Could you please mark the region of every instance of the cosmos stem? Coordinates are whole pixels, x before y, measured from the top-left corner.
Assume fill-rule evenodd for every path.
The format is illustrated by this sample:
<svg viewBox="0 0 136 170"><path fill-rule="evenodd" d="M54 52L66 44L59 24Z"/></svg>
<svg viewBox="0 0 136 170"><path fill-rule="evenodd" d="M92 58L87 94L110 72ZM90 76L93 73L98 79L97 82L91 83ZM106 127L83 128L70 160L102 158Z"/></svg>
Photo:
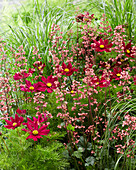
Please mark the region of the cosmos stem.
<svg viewBox="0 0 136 170"><path fill-rule="evenodd" d="M9 150L7 146L5 141L2 136L1 137L6 148L9 153Z"/></svg>

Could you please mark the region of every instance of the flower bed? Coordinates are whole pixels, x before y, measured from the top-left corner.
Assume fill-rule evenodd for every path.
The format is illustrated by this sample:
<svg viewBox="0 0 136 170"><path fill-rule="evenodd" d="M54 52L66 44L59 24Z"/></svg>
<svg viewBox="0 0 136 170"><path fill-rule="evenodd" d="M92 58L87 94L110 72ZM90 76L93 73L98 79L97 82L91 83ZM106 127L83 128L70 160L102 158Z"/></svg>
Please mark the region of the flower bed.
<svg viewBox="0 0 136 170"><path fill-rule="evenodd" d="M135 69L136 47L133 43L126 35L125 28L120 25L113 29L111 28L104 14L98 22L93 14L91 15L87 12L84 14L79 14L75 17L76 27L76 31L71 30L64 34L58 25L53 24L49 36L51 47L49 50L50 55L44 64L35 46L31 57L28 60L22 45L16 53L12 47L11 50L13 61L8 61L6 56L5 43L1 41L1 94L2 129L1 136L1 157L7 155L4 160L6 163L5 169L10 166L18 168L28 168L28 164L23 162L27 159L29 154L33 155L38 162L30 164L33 169L37 167L45 169L51 168L70 169L119 169L123 168L128 169L135 169L135 134L136 128L135 105L135 94L136 84ZM10 158L12 154L18 155L25 154L27 148L27 153L23 161L19 159L17 164ZM20 150L16 151L18 145ZM54 161L53 166L50 160ZM21 149L23 145L27 145ZM42 159L40 156L42 152ZM10 159L12 161L8 164ZM48 154L50 155L48 160Z"/></svg>

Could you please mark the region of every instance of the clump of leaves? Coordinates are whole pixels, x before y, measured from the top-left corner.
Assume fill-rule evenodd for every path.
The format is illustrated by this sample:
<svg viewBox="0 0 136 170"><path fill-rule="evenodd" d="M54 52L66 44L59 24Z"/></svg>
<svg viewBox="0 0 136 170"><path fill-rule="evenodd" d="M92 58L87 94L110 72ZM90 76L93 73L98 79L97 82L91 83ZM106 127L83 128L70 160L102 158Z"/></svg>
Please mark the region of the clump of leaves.
<svg viewBox="0 0 136 170"><path fill-rule="evenodd" d="M43 139L38 141L35 144L31 139L29 140L25 140L28 135L27 133L21 134L21 127L16 128L18 129L13 130L9 130L8 133L1 135L0 146L1 153L0 156L0 169L6 170L9 169L29 169L27 170L34 169L45 169L43 170L50 169L54 169L58 170L59 169L63 169L68 166L67 160L65 160L63 154L62 154L65 149L63 145L56 140L56 139L62 136L58 133L54 133L49 136L44 137Z"/></svg>

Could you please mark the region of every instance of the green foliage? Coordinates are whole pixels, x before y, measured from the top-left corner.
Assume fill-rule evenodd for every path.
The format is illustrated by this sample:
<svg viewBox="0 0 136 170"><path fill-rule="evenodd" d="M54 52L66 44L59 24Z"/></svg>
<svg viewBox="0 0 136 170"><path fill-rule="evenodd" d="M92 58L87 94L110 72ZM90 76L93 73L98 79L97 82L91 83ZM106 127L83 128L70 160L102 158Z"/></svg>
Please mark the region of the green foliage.
<svg viewBox="0 0 136 170"><path fill-rule="evenodd" d="M68 166L66 159L64 159L63 154L64 150L65 150L62 144L55 140L62 137L60 136L63 136L58 134L60 133L55 133L55 135L52 134L51 133L49 139L48 136L47 136L40 140L36 142L34 142L31 140L25 140L28 135L26 132L25 134L21 132L21 128L20 127L14 130L9 130L9 132L1 136L0 145L1 145L0 164L0 169L6 170L9 169L26 170L24 169L31 170L41 169L45 170L49 169L50 170L54 169L56 170L61 169L59 170L63 169Z"/></svg>

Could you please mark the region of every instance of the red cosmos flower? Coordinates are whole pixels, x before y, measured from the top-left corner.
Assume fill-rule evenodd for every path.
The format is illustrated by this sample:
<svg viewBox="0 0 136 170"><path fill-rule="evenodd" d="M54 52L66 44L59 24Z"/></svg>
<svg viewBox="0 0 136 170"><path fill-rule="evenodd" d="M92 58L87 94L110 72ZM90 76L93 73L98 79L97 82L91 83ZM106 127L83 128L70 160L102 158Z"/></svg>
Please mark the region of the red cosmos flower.
<svg viewBox="0 0 136 170"><path fill-rule="evenodd" d="M100 80L99 77L97 77L93 78L95 77L91 78L91 82L90 84L89 82L89 86L91 86L91 83L96 86L95 87L95 88L99 86L99 87L103 88L101 87L105 87L109 86L110 82L111 81L109 81L103 77L102 76Z"/></svg>
<svg viewBox="0 0 136 170"><path fill-rule="evenodd" d="M22 73L15 73L14 77L13 75L14 80L18 80L27 78L28 76L29 78L29 74L24 72Z"/></svg>
<svg viewBox="0 0 136 170"><path fill-rule="evenodd" d="M17 73L15 73L14 77L13 75L14 80L27 79L25 78L29 77L30 73L33 74L34 73L34 69L29 68L29 69L28 73L24 72L24 71Z"/></svg>
<svg viewBox="0 0 136 170"><path fill-rule="evenodd" d="M84 21L88 22L94 18L93 16L95 15L93 13L90 17L89 14L90 13L86 12L85 15L81 14L82 13L79 14L75 17L76 21L76 22L80 22Z"/></svg>
<svg viewBox="0 0 136 170"><path fill-rule="evenodd" d="M24 109L20 110L19 107L16 111L19 115L22 114L22 115L26 114L26 110L22 110Z"/></svg>
<svg viewBox="0 0 136 170"><path fill-rule="evenodd" d="M135 86L136 84L136 77L133 78L134 84Z"/></svg>
<svg viewBox="0 0 136 170"><path fill-rule="evenodd" d="M26 139L26 140L29 139L34 139L32 140L37 141L37 139L42 138L44 138L40 136L42 135L46 135L51 131L47 129L45 129L49 126L47 125L42 125L39 129L38 127L38 123L36 122L34 122L33 125L32 125L28 123L26 124L28 129L22 129L22 131L28 132L30 134Z"/></svg>
<svg viewBox="0 0 136 170"><path fill-rule="evenodd" d="M129 42L125 47L125 43L123 41L124 52L125 52L127 57L135 58L134 54L133 56L134 52L132 52L131 42Z"/></svg>
<svg viewBox="0 0 136 170"><path fill-rule="evenodd" d="M111 77L111 81L112 79L119 80L120 80L120 78L122 70L119 66L119 68L115 67L117 68L113 68L113 71Z"/></svg>
<svg viewBox="0 0 136 170"><path fill-rule="evenodd" d="M36 69L37 67L37 71L38 70L40 74L43 74L43 70L46 65L45 64L45 63L40 62L42 61L36 61L33 65Z"/></svg>
<svg viewBox="0 0 136 170"><path fill-rule="evenodd" d="M29 73L33 74L35 71L35 69L34 68L30 69L32 68L29 68Z"/></svg>
<svg viewBox="0 0 136 170"><path fill-rule="evenodd" d="M77 23L78 22L82 22L84 17L84 15L80 13L81 14L78 14L75 18Z"/></svg>
<svg viewBox="0 0 136 170"><path fill-rule="evenodd" d="M58 80L57 77L52 78L54 77L51 75L49 76L48 76L47 80L43 75L41 79L44 83L41 82L40 85L43 87L40 87L44 90L43 91L47 90L48 93L52 93L54 91L51 89L56 89L57 87L57 86L54 82Z"/></svg>
<svg viewBox="0 0 136 170"><path fill-rule="evenodd" d="M63 61L62 66L63 70L61 70L62 75L71 76L73 73L74 72L79 70L77 68L76 70L74 66L72 69L72 64L69 62L67 66Z"/></svg>
<svg viewBox="0 0 136 170"><path fill-rule="evenodd" d="M91 47L95 48L95 51L100 52L106 51L107 52L112 52L107 48L111 48L113 44L111 42L108 46L108 39L104 40L104 42L101 38L99 41L94 40L95 45L91 45Z"/></svg>
<svg viewBox="0 0 136 170"><path fill-rule="evenodd" d="M38 114L38 119L35 117L33 117L33 121L29 118L27 118L27 123L23 123L23 125L27 125L28 123L32 125L30 126L34 126L34 123L36 123L40 124L47 121L46 113L43 118L41 114L39 116Z"/></svg>
<svg viewBox="0 0 136 170"><path fill-rule="evenodd" d="M19 117L16 113L15 115L15 119L12 117L10 117L10 120L12 121L6 120L5 120L8 125L4 125L5 128L11 129L15 129L17 127L21 126L21 124L24 120L24 118L23 117Z"/></svg>
<svg viewBox="0 0 136 170"><path fill-rule="evenodd" d="M35 92L42 91L42 86L41 88L40 82L36 83L32 85L30 81L26 80L25 83L26 81L26 85L24 86L20 86L21 90L27 92Z"/></svg>

